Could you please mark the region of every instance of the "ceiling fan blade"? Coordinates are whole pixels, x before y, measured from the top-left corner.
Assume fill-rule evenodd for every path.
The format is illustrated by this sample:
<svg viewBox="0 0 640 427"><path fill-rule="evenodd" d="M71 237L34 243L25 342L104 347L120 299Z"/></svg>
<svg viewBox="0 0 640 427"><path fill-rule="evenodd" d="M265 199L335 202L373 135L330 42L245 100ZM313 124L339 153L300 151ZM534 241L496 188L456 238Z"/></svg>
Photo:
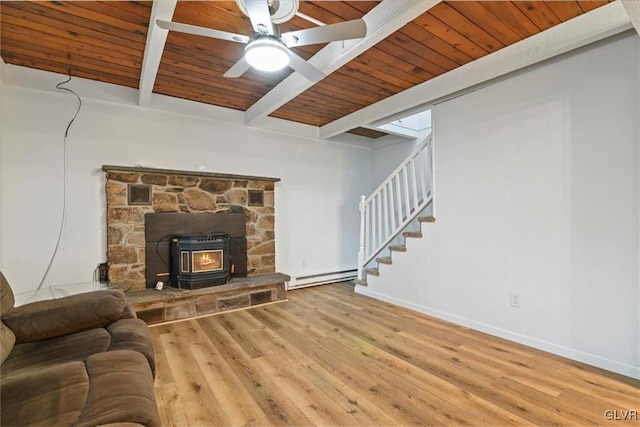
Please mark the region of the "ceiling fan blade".
<svg viewBox="0 0 640 427"><path fill-rule="evenodd" d="M224 77L231 78L237 78L243 75L250 67L249 63L245 60L244 55L240 60L233 65L224 75Z"/></svg>
<svg viewBox="0 0 640 427"><path fill-rule="evenodd" d="M301 30L289 32L282 34L281 38L287 47L295 47L337 41L346 40L365 37L367 32L366 22L362 19L358 19L339 23L322 26Z"/></svg>
<svg viewBox="0 0 640 427"><path fill-rule="evenodd" d="M273 35L274 33L271 17L267 0L244 0L244 4L247 10L248 15L254 30L256 32L260 34L266 34Z"/></svg>
<svg viewBox="0 0 640 427"><path fill-rule="evenodd" d="M326 75L321 71L317 68L293 52L289 50L290 60L289 66L293 69L298 72L311 82L317 82L323 79Z"/></svg>
<svg viewBox="0 0 640 427"><path fill-rule="evenodd" d="M156 23L159 27L167 30L214 38L236 42L245 44L249 42L250 38L246 36L223 31L216 30L192 25L173 22L162 20L156 20Z"/></svg>

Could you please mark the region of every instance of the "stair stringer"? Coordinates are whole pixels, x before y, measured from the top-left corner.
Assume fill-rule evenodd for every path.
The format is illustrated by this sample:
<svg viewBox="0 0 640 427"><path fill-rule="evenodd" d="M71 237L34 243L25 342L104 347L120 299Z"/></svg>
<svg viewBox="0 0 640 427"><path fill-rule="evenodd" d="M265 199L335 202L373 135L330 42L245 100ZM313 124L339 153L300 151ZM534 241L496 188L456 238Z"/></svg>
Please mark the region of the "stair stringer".
<svg viewBox="0 0 640 427"><path fill-rule="evenodd" d="M411 223L399 234L402 236L403 244L398 244L393 242L386 247L389 252L389 256L382 256L376 257L374 261L369 264L376 264L375 267L366 266L365 270L365 278L355 280L356 285L361 286L368 286L368 281L367 280L369 275L378 277L381 273L381 266L384 266L382 272L393 267L393 263L394 253L405 253L409 250L408 241L414 239L420 239L424 237L423 228L436 221L434 216L427 215L417 217L418 228Z"/></svg>

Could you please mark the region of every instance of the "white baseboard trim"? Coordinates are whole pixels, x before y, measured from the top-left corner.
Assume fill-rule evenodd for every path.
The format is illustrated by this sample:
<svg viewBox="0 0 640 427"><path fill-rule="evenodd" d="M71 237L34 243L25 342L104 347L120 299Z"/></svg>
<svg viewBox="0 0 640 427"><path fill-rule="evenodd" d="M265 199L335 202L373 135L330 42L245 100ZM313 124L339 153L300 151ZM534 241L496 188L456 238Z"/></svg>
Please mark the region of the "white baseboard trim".
<svg viewBox="0 0 640 427"><path fill-rule="evenodd" d="M640 380L640 366L633 365L626 363L606 358L590 353L574 349L507 330L427 307L391 297L357 285L354 292L403 307L447 321L495 336L535 348L580 362Z"/></svg>
<svg viewBox="0 0 640 427"><path fill-rule="evenodd" d="M354 269L336 272L332 272L309 275L308 276L294 277L288 284L287 289L292 289L338 282L353 280L357 277L357 270Z"/></svg>

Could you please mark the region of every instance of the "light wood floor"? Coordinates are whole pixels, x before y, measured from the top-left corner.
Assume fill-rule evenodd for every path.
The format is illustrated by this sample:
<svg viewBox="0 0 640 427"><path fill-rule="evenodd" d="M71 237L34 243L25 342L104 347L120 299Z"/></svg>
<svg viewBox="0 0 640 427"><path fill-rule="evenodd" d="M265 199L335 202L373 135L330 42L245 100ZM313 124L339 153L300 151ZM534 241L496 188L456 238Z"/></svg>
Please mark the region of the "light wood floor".
<svg viewBox="0 0 640 427"><path fill-rule="evenodd" d="M640 425L639 420L606 420L605 410L614 418L623 418L629 409L640 412L640 382L493 337L353 293L353 285L337 284L288 292L289 301L236 312L154 327L152 333L157 353L156 395L163 423L168 426L249 425L551 425L588 425L593 424Z"/></svg>

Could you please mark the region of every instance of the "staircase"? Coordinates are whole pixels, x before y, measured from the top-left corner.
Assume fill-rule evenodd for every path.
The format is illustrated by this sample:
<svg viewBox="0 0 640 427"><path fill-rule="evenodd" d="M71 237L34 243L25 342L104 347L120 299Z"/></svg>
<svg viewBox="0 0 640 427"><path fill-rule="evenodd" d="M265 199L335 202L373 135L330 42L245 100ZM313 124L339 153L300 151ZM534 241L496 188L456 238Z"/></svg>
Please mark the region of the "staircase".
<svg viewBox="0 0 640 427"><path fill-rule="evenodd" d="M362 286L367 286L367 275L380 276L379 264L392 264L392 252L407 252L406 240L410 238L422 238L422 223L435 222L435 217L428 215L421 215L433 201L433 188L432 135L430 134L368 198L363 195L360 202L361 224L358 263L358 277L355 284ZM419 231L406 230L416 219L421 227ZM379 256L385 249L389 249L389 256ZM402 236L402 243L393 242ZM378 264L374 267L369 267L373 262Z"/></svg>
<svg viewBox="0 0 640 427"><path fill-rule="evenodd" d="M364 268L364 278L355 280L356 285L367 286L366 276L371 275L376 277L380 275L379 265L381 264L392 265L392 256L393 252L407 252L406 241L409 238L422 238L423 234L421 230L422 223L431 223L435 222L435 217L431 216L420 216L417 218L420 225L420 231L405 231L401 233L404 239L404 244L390 245L386 248L390 251L390 256L376 257L377 267Z"/></svg>

